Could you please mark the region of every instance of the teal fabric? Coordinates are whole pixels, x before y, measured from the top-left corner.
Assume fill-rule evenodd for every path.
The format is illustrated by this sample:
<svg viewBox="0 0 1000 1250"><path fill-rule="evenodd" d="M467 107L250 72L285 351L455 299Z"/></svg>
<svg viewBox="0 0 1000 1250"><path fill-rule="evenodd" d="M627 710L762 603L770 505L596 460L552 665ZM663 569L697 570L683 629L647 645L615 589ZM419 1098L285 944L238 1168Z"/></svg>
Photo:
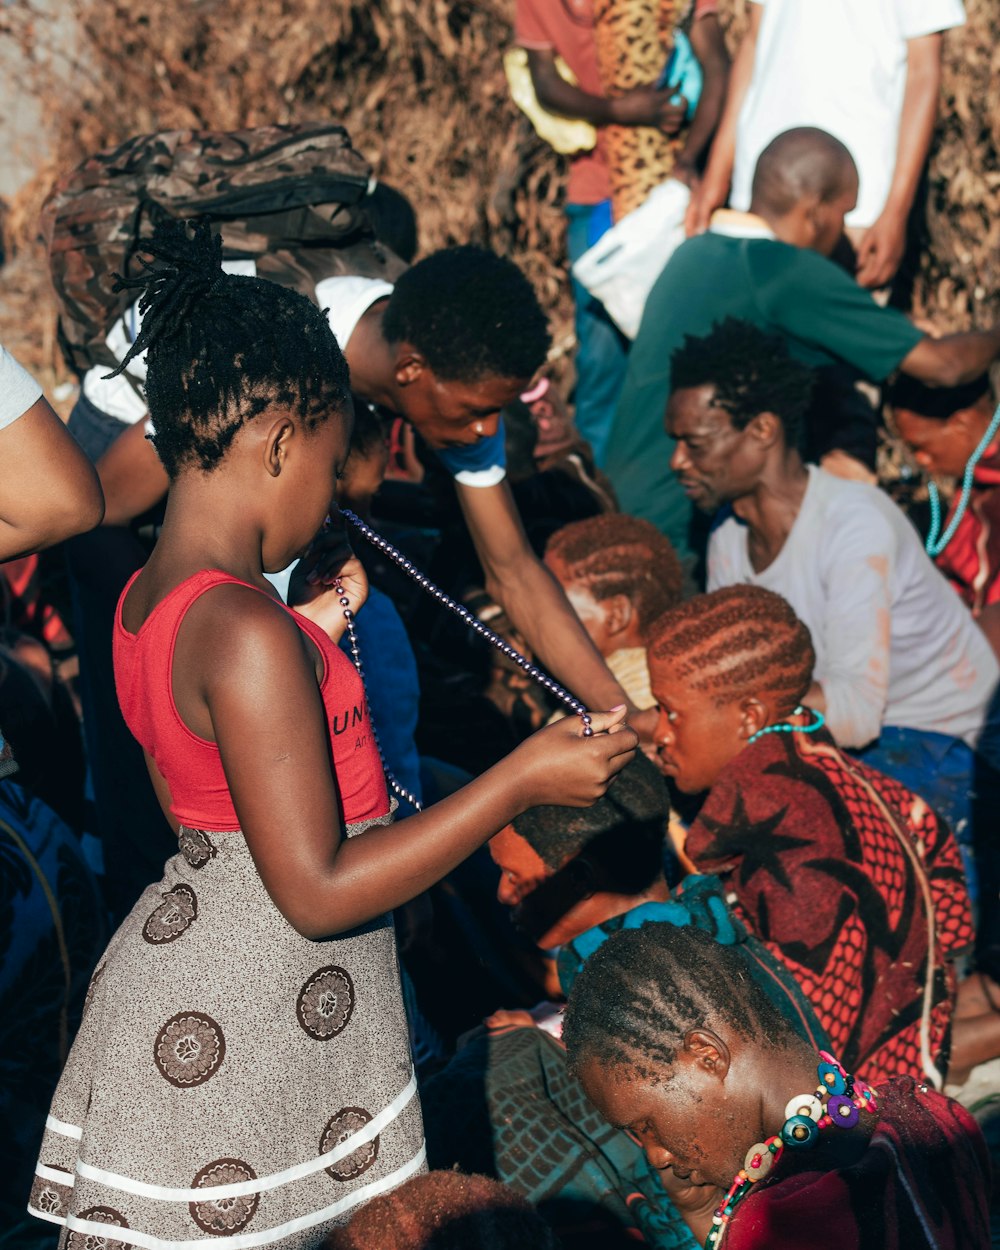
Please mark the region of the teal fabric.
<svg viewBox="0 0 1000 1250"><path fill-rule="evenodd" d="M816 253L769 239L734 238L711 232L684 242L673 255L649 294L640 329L629 355L628 368L608 440L604 466L613 483L623 511L650 521L669 537L681 556L690 554L689 531L692 507L668 467L675 446L663 430L671 383L671 356L687 335L702 337L727 316L743 319L785 338L792 353L812 366L846 363L876 381L883 380L924 336L905 316L893 309L881 307L838 266Z"/></svg>

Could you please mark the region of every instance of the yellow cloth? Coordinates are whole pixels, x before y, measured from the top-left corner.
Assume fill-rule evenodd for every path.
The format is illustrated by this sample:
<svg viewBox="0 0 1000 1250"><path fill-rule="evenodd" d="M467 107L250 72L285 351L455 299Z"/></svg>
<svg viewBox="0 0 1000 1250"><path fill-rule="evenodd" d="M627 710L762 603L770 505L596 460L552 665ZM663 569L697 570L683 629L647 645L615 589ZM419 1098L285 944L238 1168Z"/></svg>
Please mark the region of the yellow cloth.
<svg viewBox="0 0 1000 1250"><path fill-rule="evenodd" d="M528 64L528 54L524 48L514 47L505 52L503 60L504 67L513 100L530 121L538 135L556 151L567 155L592 150L596 146L597 132L593 125L585 120L566 117L548 111L538 102ZM556 68L561 77L572 85L577 85L577 79L563 59L557 56L555 60Z"/></svg>
<svg viewBox="0 0 1000 1250"><path fill-rule="evenodd" d="M643 710L653 707L656 701L651 691L645 647L631 647L619 649L606 658L607 666L637 708Z"/></svg>

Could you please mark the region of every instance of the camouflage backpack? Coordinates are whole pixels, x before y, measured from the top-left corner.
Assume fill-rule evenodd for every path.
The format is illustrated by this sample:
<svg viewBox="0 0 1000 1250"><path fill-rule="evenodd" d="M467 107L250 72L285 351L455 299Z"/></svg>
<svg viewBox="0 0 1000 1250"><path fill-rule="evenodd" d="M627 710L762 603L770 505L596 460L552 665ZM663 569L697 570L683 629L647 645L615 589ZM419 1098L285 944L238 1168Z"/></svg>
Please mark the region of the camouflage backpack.
<svg viewBox="0 0 1000 1250"><path fill-rule="evenodd" d="M113 293L113 273L132 274L138 267L136 257L160 216L185 217L207 215L223 238L225 257L255 260L258 275L294 288L314 299L316 281L343 273L394 280L406 266L389 249L377 243L364 204L372 172L343 127L321 122L227 132L167 131L134 137L117 147L93 155L55 185L42 210L42 227L59 307L59 341L68 364L80 374L95 365L118 364L105 342L109 329L135 298L134 292Z"/></svg>

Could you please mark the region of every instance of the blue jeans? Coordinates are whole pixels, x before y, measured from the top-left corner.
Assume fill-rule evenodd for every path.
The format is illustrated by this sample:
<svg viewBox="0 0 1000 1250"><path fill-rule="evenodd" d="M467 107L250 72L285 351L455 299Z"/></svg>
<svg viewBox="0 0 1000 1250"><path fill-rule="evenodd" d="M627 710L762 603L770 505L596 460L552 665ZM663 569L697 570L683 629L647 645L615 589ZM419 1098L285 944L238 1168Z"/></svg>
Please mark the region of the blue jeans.
<svg viewBox="0 0 1000 1250"><path fill-rule="evenodd" d="M900 729L893 725L885 725L877 741L861 750L852 752L864 763L895 779L917 794L948 822L958 842L970 894L976 897L976 872L973 851L973 782L975 770L975 751L958 737L917 729Z"/></svg>
<svg viewBox="0 0 1000 1250"><path fill-rule="evenodd" d="M576 358L575 421L580 434L590 443L598 466L603 466L608 438L626 370L629 341L617 328L600 302L593 298L581 284L570 277L575 307ZM566 204L568 222L567 243L570 265L595 243L610 225L609 205L605 202L597 205Z"/></svg>
<svg viewBox="0 0 1000 1250"><path fill-rule="evenodd" d="M886 725L876 742L862 751L853 751L864 763L897 780L925 800L950 825L961 852L966 883L978 915L978 945L980 950L998 945L1000 934L1000 841L996 836L996 814L1000 792L1000 774L981 751L975 751L959 737L916 729L903 729ZM984 740L989 740L990 722L984 731Z"/></svg>

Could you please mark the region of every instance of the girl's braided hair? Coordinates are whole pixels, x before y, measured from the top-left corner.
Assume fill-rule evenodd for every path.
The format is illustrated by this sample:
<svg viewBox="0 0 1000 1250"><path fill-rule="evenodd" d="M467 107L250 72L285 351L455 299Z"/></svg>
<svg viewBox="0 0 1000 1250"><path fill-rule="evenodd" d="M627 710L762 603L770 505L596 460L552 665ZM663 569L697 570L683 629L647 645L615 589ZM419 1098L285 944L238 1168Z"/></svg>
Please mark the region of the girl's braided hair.
<svg viewBox="0 0 1000 1250"><path fill-rule="evenodd" d="M786 716L800 703L810 686L816 658L809 631L782 596L758 586L740 584L697 596L660 617L648 632L649 662L668 661L677 677L711 697L717 706L767 692L777 700L777 711Z"/></svg>
<svg viewBox="0 0 1000 1250"><path fill-rule="evenodd" d="M191 222L161 218L140 257L143 272L129 279L116 274L115 290L142 290L138 306L143 319L140 331L120 366L109 377L118 376L135 357L147 352L146 397L155 432L151 438L170 478L192 465L206 472L217 467L240 427L272 407L288 407L311 429L331 413L351 413L348 367L322 311L302 295L263 279L224 273L222 266L222 241L204 217Z"/></svg>

